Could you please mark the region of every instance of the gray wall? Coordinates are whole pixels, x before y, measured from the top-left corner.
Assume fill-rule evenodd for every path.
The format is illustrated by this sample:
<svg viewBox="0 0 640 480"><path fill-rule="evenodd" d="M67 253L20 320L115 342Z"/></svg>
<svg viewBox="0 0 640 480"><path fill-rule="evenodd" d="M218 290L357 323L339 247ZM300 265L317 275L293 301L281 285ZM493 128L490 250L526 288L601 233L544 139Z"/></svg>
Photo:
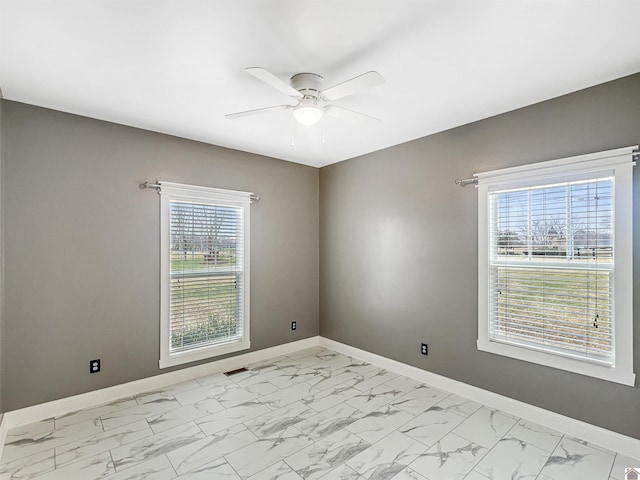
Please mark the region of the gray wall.
<svg viewBox="0 0 640 480"><path fill-rule="evenodd" d="M321 236L320 335L378 354L640 439L640 389L624 386L477 351L477 195L474 187L459 188L453 179L470 177L471 173L638 144L640 140L640 75L635 75L324 168L320 171L320 230ZM634 260L635 292L640 290L640 167L635 167ZM635 294L635 372L640 373L640 293ZM420 341L429 343L429 356L419 355Z"/></svg>
<svg viewBox="0 0 640 480"><path fill-rule="evenodd" d="M139 190L138 183L153 179L257 192L263 199L252 205L251 300L251 348L255 350L318 335L318 169L7 101L3 101L5 232L5 284L4 335L2 339L3 397L6 411L162 373L159 367L159 197L153 190ZM94 358L102 358L102 373L90 375L87 362ZM298 321L298 331L289 330L292 320Z"/></svg>

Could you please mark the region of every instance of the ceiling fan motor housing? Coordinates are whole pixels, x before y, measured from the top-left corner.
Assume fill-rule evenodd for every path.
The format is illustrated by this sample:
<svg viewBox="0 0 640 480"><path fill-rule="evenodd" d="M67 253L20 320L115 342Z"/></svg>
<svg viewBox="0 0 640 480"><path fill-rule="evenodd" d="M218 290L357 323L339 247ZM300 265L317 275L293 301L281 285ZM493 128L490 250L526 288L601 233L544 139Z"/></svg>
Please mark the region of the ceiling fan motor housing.
<svg viewBox="0 0 640 480"><path fill-rule="evenodd" d="M317 100L320 98L321 86L323 80L323 76L313 73L300 73L292 76L290 79L291 86L298 91L305 97L311 97Z"/></svg>

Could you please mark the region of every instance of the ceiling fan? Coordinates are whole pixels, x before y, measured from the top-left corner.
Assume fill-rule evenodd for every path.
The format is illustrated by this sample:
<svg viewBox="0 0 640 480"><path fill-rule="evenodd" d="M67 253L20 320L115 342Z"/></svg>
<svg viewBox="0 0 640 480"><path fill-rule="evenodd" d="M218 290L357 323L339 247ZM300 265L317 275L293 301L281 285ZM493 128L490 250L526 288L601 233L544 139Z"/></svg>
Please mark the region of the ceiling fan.
<svg viewBox="0 0 640 480"><path fill-rule="evenodd" d="M345 120L356 120L364 118L380 120L374 117L332 104L325 104L384 83L384 79L381 74L375 71L370 71L333 86L326 89L322 88L323 77L314 73L300 73L293 75L287 83L264 68L256 67L250 67L245 70L250 74L274 88L299 101L294 105L283 104L224 115L229 119L235 119L282 110L293 109L293 117L300 123L306 126L310 126L318 122L325 114L332 117Z"/></svg>

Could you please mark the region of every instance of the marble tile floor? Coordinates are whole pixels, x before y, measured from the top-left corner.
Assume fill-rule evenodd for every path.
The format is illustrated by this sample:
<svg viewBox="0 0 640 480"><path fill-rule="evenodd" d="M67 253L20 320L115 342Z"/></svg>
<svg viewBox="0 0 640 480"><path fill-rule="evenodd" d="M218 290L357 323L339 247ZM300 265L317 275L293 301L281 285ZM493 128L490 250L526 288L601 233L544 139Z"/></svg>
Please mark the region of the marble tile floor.
<svg viewBox="0 0 640 480"><path fill-rule="evenodd" d="M502 480L624 480L624 467L640 467L640 461L489 408L472 400L455 396L358 360L318 347L250 366L246 372L227 377L221 374L198 378L155 391L9 430L0 467L0 479L75 480L218 480L302 480L381 480Z"/></svg>

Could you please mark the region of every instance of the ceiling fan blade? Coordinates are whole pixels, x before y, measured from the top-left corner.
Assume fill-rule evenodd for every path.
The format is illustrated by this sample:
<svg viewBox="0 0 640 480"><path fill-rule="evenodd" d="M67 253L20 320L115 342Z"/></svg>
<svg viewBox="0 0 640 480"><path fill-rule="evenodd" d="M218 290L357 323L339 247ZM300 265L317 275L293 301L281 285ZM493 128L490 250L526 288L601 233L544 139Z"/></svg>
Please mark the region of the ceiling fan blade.
<svg viewBox="0 0 640 480"><path fill-rule="evenodd" d="M380 85L384 83L384 79L381 74L375 71L370 71L346 81L322 91L321 94L322 98L328 101L333 101L358 92L365 89Z"/></svg>
<svg viewBox="0 0 640 480"><path fill-rule="evenodd" d="M264 68L256 67L250 67L245 70L250 74L276 89L289 96L298 98L302 96L302 94L291 86Z"/></svg>
<svg viewBox="0 0 640 480"><path fill-rule="evenodd" d="M379 121L381 121L380 119L372 116L334 105L330 105L325 107L326 114L330 116L341 120L352 121L358 121L364 119Z"/></svg>
<svg viewBox="0 0 640 480"><path fill-rule="evenodd" d="M240 112L224 115L228 119L236 119L245 117L250 116L273 112L275 111L293 108L292 106L288 105L279 105L275 106L267 107Z"/></svg>

